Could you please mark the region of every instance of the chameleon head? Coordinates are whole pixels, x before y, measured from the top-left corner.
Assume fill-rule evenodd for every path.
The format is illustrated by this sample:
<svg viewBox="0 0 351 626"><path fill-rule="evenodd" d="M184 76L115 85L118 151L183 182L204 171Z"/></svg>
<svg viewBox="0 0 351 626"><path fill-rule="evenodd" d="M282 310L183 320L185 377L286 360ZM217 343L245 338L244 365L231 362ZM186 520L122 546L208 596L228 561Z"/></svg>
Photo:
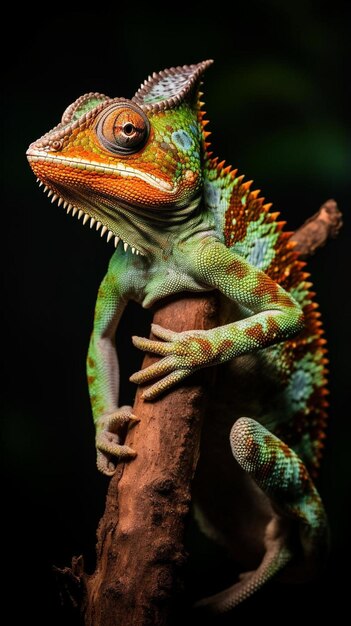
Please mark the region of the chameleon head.
<svg viewBox="0 0 351 626"><path fill-rule="evenodd" d="M166 228L191 214L199 204L201 193L201 149L203 136L197 96L200 77L212 61L205 61L196 65L171 68L149 77L131 100L120 98L112 99L99 93L89 93L79 98L67 108L58 126L30 145L27 155L30 164L40 183L52 198L64 206L68 212L84 217L83 221L99 228L118 244L120 238L138 251L137 241L133 241L131 225L134 219L152 221Z"/></svg>

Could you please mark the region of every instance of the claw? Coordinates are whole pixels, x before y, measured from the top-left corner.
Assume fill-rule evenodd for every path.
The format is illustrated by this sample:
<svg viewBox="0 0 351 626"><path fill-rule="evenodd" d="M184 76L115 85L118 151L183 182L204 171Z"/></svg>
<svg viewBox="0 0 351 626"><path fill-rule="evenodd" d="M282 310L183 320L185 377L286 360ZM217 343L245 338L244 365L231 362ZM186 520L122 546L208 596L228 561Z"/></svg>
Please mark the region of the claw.
<svg viewBox="0 0 351 626"><path fill-rule="evenodd" d="M102 453L99 450L97 454L97 458L96 462L98 470L107 476L112 477L114 474L116 470L116 465L110 460Z"/></svg>
<svg viewBox="0 0 351 626"><path fill-rule="evenodd" d="M126 425L130 427L141 420L131 413L131 407L127 406L123 406L118 409L113 413L107 416L101 420L100 425L103 429L112 432L117 432Z"/></svg>
<svg viewBox="0 0 351 626"><path fill-rule="evenodd" d="M124 406L109 415L100 418L97 424L97 434L96 438L97 456L97 466L99 470L107 476L111 476L115 473L118 462L124 462L135 458L136 454L135 450L126 445L120 444L120 434L124 439L126 427L130 428L136 425L140 420L138 417L131 413L131 406Z"/></svg>
<svg viewBox="0 0 351 626"><path fill-rule="evenodd" d="M106 451L98 449L97 454L97 467L99 471L108 476L113 476L117 468L117 463L120 461L127 461L132 459L136 457L136 452L127 446L118 446L119 450L119 455L115 462L110 458L109 453L106 454Z"/></svg>
<svg viewBox="0 0 351 626"><path fill-rule="evenodd" d="M141 421L140 418L139 418L133 414L132 413L129 417L129 422L128 427L131 428Z"/></svg>
<svg viewBox="0 0 351 626"><path fill-rule="evenodd" d="M133 449L126 445L120 445L117 441L117 436L111 433L105 431L98 436L96 442L96 446L99 451L107 453L114 456L119 460L127 459L136 456L136 453Z"/></svg>

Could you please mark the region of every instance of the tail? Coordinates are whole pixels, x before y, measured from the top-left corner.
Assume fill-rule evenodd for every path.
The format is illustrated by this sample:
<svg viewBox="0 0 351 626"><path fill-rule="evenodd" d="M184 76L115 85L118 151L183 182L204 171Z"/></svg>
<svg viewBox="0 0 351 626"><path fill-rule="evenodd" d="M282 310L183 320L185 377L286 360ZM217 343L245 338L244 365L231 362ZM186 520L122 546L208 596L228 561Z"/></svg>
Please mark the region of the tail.
<svg viewBox="0 0 351 626"><path fill-rule="evenodd" d="M232 427L230 441L233 454L238 463L252 478L258 486L269 498L275 513L267 526L264 539L265 551L264 557L256 570L242 574L239 581L227 589L210 597L203 599L196 604L195 608L205 608L214 613L221 613L229 611L256 591L289 563L294 576L312 577L319 569L326 556L328 544L328 530L326 516L321 499L302 461L292 449L255 420L248 418L240 418ZM296 542L296 527L298 531L298 542Z"/></svg>

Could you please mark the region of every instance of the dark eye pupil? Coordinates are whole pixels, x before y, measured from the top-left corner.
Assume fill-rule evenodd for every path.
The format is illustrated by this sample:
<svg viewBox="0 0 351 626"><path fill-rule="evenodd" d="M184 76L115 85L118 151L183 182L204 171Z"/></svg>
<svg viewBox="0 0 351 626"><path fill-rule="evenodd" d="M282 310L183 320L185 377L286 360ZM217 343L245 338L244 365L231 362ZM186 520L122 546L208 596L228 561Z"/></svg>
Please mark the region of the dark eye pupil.
<svg viewBox="0 0 351 626"><path fill-rule="evenodd" d="M135 130L134 126L131 122L127 123L123 126L123 132L127 135L132 135Z"/></svg>

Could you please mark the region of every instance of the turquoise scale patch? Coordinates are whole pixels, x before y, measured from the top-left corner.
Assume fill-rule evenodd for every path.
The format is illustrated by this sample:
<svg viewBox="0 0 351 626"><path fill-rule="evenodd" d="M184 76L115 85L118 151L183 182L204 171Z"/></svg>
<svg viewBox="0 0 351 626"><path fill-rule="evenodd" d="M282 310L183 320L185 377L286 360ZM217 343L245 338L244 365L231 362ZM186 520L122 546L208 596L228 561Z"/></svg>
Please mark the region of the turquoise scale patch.
<svg viewBox="0 0 351 626"><path fill-rule="evenodd" d="M204 184L204 192L207 206L213 210L217 209L220 202L221 195L220 190L213 182L206 180Z"/></svg>
<svg viewBox="0 0 351 626"><path fill-rule="evenodd" d="M211 170L205 173L204 190L204 198L206 206L211 212L214 217L217 231L221 239L224 238L223 231L224 233L225 214L229 206L234 184L233 180L229 180L228 177L214 179L212 178L217 174Z"/></svg>
<svg viewBox="0 0 351 626"><path fill-rule="evenodd" d="M193 144L193 140L192 138L185 130L181 129L176 131L172 133L172 140L179 149L186 152L192 148Z"/></svg>
<svg viewBox="0 0 351 626"><path fill-rule="evenodd" d="M292 374L288 385L286 391L289 402L294 412L302 411L306 411L308 400L312 394L315 386L322 386L324 381L323 376L323 366L311 353L307 353L302 359L295 364L295 370Z"/></svg>
<svg viewBox="0 0 351 626"><path fill-rule="evenodd" d="M255 241L252 247L248 256L248 261L256 267L260 268L260 269L264 267L266 263L266 259L268 258L269 254L270 242L265 238L260 238Z"/></svg>
<svg viewBox="0 0 351 626"><path fill-rule="evenodd" d="M258 220L249 223L245 238L239 242L234 243L232 250L244 257L253 265L263 271L266 271L275 257L275 247L279 234L276 229L276 225L274 222L270 223L264 223L265 216L262 212Z"/></svg>

